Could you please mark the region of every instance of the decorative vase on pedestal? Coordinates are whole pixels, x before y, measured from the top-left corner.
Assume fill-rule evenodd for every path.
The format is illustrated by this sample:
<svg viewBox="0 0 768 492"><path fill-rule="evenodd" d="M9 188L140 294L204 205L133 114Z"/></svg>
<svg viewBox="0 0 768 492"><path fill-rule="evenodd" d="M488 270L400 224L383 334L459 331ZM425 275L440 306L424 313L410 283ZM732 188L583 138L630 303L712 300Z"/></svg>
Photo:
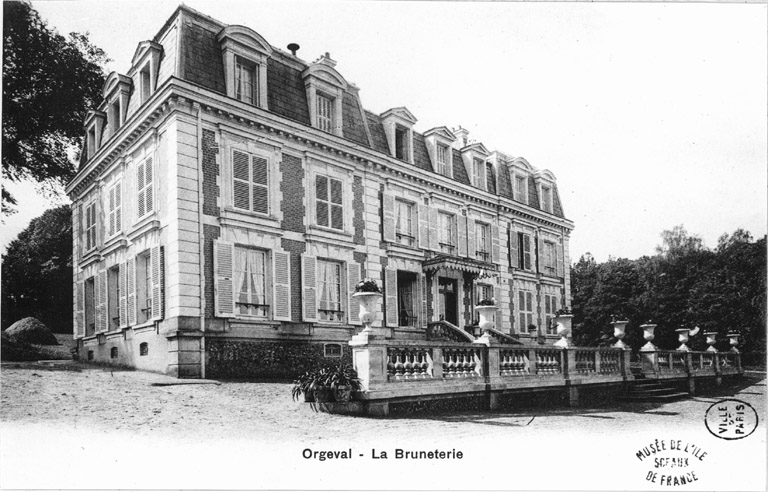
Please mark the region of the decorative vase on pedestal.
<svg viewBox="0 0 768 492"><path fill-rule="evenodd" d="M717 332L707 332L703 334L707 337L706 339L706 343L710 346L707 348L707 352L718 352L714 345L716 342L716 338Z"/></svg>
<svg viewBox="0 0 768 492"><path fill-rule="evenodd" d="M618 321L611 321L614 329L614 337L617 338L617 342L612 346L614 347L626 350L631 348L622 341L626 334L625 331L628 320L620 320Z"/></svg>
<svg viewBox="0 0 768 492"><path fill-rule="evenodd" d="M364 326L363 333L372 333L371 325L375 320L379 304L383 295L377 292L357 292L351 296L359 301L359 317Z"/></svg>
<svg viewBox="0 0 768 492"><path fill-rule="evenodd" d="M495 324L493 320L493 316L497 310L497 305L479 305L474 308L477 313L478 313L480 318L479 323L479 327L483 330L481 337L486 339L490 337L490 329L494 328Z"/></svg>
<svg viewBox="0 0 768 492"><path fill-rule="evenodd" d="M657 349L652 341L655 337L654 331L657 325L655 324L648 323L640 326L644 331L644 338L647 342L640 350L645 352L650 351L656 351Z"/></svg>
<svg viewBox="0 0 768 492"><path fill-rule="evenodd" d="M682 344L675 350L680 351L688 351L690 350L686 344L689 339L689 334L691 330L687 328L680 328L675 330L678 334L678 339Z"/></svg>
<svg viewBox="0 0 768 492"><path fill-rule="evenodd" d="M738 353L740 352L737 348L737 347L739 340L738 341L740 334L737 332L731 332L727 335L730 340L731 350L731 352Z"/></svg>
<svg viewBox="0 0 768 492"><path fill-rule="evenodd" d="M569 345L568 337L571 333L572 321L573 315L569 314L561 314L555 316L554 320L556 324L556 334L562 338L553 344L554 346L562 348L567 348Z"/></svg>

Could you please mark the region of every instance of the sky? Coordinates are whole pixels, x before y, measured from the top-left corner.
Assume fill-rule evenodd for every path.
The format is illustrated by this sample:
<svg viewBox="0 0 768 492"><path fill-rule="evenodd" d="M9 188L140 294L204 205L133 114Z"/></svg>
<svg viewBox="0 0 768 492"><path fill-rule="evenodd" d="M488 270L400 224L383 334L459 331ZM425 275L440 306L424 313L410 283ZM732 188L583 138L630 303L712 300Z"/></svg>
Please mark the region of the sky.
<svg viewBox="0 0 768 492"><path fill-rule="evenodd" d="M525 157L534 167L554 172L565 213L576 225L569 242L572 262L589 251L599 262L612 257L636 258L653 254L663 231L680 224L714 248L720 235L744 228L759 238L767 232L768 147L766 122L768 85L767 20L765 4L659 3L353 2L246 2L187 0L185 4L221 21L250 26L273 45L285 50L288 43L300 43L299 57L310 63L327 51L338 63L337 70L358 87L364 107L377 113L404 105L417 117L416 131L442 126L468 128L470 138L508 154ZM107 69L127 73L137 43L155 36L179 2L97 1L32 1L45 20L61 32L83 31L113 59ZM5 220L1 248L49 205L30 185L16 191L21 212Z"/></svg>

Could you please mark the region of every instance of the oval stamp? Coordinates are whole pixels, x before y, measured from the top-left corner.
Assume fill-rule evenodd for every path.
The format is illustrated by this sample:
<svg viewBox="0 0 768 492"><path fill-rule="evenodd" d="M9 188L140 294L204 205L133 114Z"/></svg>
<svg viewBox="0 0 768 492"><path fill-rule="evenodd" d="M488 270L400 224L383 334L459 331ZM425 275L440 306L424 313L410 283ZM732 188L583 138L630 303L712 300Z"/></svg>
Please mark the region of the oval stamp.
<svg viewBox="0 0 768 492"><path fill-rule="evenodd" d="M744 438L752 434L757 427L758 423L758 415L755 409L748 403L740 400L732 399L725 399L711 405L707 410L705 416L705 424L710 433L716 437L727 440L735 440Z"/></svg>

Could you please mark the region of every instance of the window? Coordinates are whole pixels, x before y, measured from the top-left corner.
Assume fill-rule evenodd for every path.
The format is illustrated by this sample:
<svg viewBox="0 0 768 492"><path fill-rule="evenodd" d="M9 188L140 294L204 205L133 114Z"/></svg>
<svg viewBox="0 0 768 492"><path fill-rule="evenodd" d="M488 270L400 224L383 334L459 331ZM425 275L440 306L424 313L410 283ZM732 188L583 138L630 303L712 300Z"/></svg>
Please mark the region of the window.
<svg viewBox="0 0 768 492"><path fill-rule="evenodd" d="M317 110L317 125L320 130L328 132L332 132L334 127L333 120L333 106L334 104L333 99L318 93L316 94Z"/></svg>
<svg viewBox="0 0 768 492"><path fill-rule="evenodd" d="M119 329L121 322L119 312L119 301L121 294L119 286L119 266L115 266L107 271L107 284L108 297L107 301L108 317L108 325L110 330L115 330Z"/></svg>
<svg viewBox="0 0 768 492"><path fill-rule="evenodd" d="M111 187L108 193L108 237L112 237L121 231L121 183L119 182Z"/></svg>
<svg viewBox="0 0 768 492"><path fill-rule="evenodd" d="M150 320L152 316L152 294L151 273L150 252L147 251L137 256L136 261L136 297L138 309L138 317L137 321L139 324L144 323Z"/></svg>
<svg viewBox="0 0 768 492"><path fill-rule="evenodd" d="M398 326L409 326L413 327L417 326L418 320L418 309L416 292L418 288L416 273L401 271L397 271L398 319Z"/></svg>
<svg viewBox="0 0 768 492"><path fill-rule="evenodd" d="M495 193L495 174L493 168L493 164L489 162L485 165L486 179L486 191L493 193Z"/></svg>
<svg viewBox="0 0 768 492"><path fill-rule="evenodd" d="M340 358L342 355L342 348L340 344L333 343L329 343L324 345L324 356L330 358Z"/></svg>
<svg viewBox="0 0 768 492"><path fill-rule="evenodd" d="M148 343L146 342L142 342L139 347L139 355L142 356L147 356L148 354Z"/></svg>
<svg viewBox="0 0 768 492"><path fill-rule="evenodd" d="M523 233L518 233L518 268L526 270L532 270L531 241L531 235Z"/></svg>
<svg viewBox="0 0 768 492"><path fill-rule="evenodd" d="M442 175L446 176L450 176L449 171L449 148L444 145L438 144L436 153L437 155L437 172Z"/></svg>
<svg viewBox="0 0 768 492"><path fill-rule="evenodd" d="M141 71L140 74L140 80L141 102L143 103L148 100L151 94L151 77L150 66L148 62Z"/></svg>
<svg viewBox="0 0 768 492"><path fill-rule="evenodd" d="M340 322L343 320L344 314L341 301L342 297L342 289L341 291L342 280L341 276L342 264L337 262L328 261L317 259L317 269L319 297L319 317L321 321Z"/></svg>
<svg viewBox="0 0 768 492"><path fill-rule="evenodd" d="M114 359L118 358L118 347L112 347L110 351L110 358Z"/></svg>
<svg viewBox="0 0 768 492"><path fill-rule="evenodd" d="M152 158L150 157L137 165L137 189L138 193L137 212L137 219L140 219L153 211L154 198L153 195L153 177Z"/></svg>
<svg viewBox="0 0 768 492"><path fill-rule="evenodd" d="M440 248L443 253L454 254L455 244L455 218L453 215L440 212L439 215L439 238Z"/></svg>
<svg viewBox="0 0 768 492"><path fill-rule="evenodd" d="M110 124L112 128L112 134L115 134L122 123L120 105L120 98L118 97L110 106L108 118Z"/></svg>
<svg viewBox="0 0 768 492"><path fill-rule="evenodd" d="M269 213L268 164L266 158L237 150L233 150L232 156L233 170L233 203L235 208L264 214Z"/></svg>
<svg viewBox="0 0 768 492"><path fill-rule="evenodd" d="M548 241L544 241L543 244L542 260L543 258L542 273L551 276L556 276L557 268L557 259L556 255L555 244Z"/></svg>
<svg viewBox="0 0 768 492"><path fill-rule="evenodd" d="M94 360L94 354L93 350L88 350L87 355L87 360L90 361Z"/></svg>
<svg viewBox="0 0 768 492"><path fill-rule="evenodd" d="M97 217L96 212L96 202L93 202L86 206L86 218L85 237L86 251L90 251L96 247L96 221Z"/></svg>
<svg viewBox="0 0 768 492"><path fill-rule="evenodd" d="M476 258L482 261L490 262L490 253L491 249L490 244L491 239L490 230L490 225L479 222L475 222L476 229L475 230L475 238L477 250L476 251Z"/></svg>
<svg viewBox="0 0 768 492"><path fill-rule="evenodd" d="M395 157L402 160L410 161L410 130L398 124L395 129Z"/></svg>
<svg viewBox="0 0 768 492"><path fill-rule="evenodd" d="M334 229L343 230L343 208L342 181L326 177L319 174L316 178L316 218L318 226L330 227Z"/></svg>
<svg viewBox="0 0 768 492"><path fill-rule="evenodd" d="M550 187L546 186L542 186L541 206L542 210L547 212L552 213L552 191Z"/></svg>
<svg viewBox="0 0 768 492"><path fill-rule="evenodd" d="M557 327L553 326L552 320L557 310L557 297L554 295L544 294L545 304L545 318L546 334L556 334L556 328Z"/></svg>
<svg viewBox="0 0 768 492"><path fill-rule="evenodd" d="M95 125L88 129L87 141L87 145L88 151L87 157L90 158L94 155L97 148L96 135L96 130Z"/></svg>
<svg viewBox="0 0 768 492"><path fill-rule="evenodd" d="M235 61L235 98L248 104L259 106L259 94L258 85L259 77L258 73L260 66L249 62L243 58L237 57Z"/></svg>
<svg viewBox="0 0 768 492"><path fill-rule="evenodd" d="M483 160L475 158L473 162L473 182L475 186L479 188L484 189L484 171L485 165Z"/></svg>
<svg viewBox="0 0 768 492"><path fill-rule="evenodd" d="M85 291L85 336L90 336L95 334L95 277L92 277L84 281Z"/></svg>
<svg viewBox="0 0 768 492"><path fill-rule="evenodd" d="M267 317L269 307L266 296L266 253L258 250L235 247L235 268L236 308L237 314L263 318Z"/></svg>
<svg viewBox="0 0 768 492"><path fill-rule="evenodd" d="M527 193L526 178L522 176L515 176L515 183L514 198L518 201L525 203L527 203Z"/></svg>
<svg viewBox="0 0 768 492"><path fill-rule="evenodd" d="M396 234L397 242L404 245L413 246L415 242L414 231L414 204L400 200L396 200Z"/></svg>
<svg viewBox="0 0 768 492"><path fill-rule="evenodd" d="M525 333L529 331L531 326L535 327L533 320L533 294L529 291L520 290L518 298L519 324L519 329L521 333Z"/></svg>

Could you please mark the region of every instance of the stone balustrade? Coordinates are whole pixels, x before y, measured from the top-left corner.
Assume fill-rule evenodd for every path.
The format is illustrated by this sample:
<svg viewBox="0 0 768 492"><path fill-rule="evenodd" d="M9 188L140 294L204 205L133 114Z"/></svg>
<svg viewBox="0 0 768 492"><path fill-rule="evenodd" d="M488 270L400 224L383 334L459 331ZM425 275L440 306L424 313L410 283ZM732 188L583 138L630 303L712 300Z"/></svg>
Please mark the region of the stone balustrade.
<svg viewBox="0 0 768 492"><path fill-rule="evenodd" d="M641 353L642 371L647 377L658 378L668 378L690 376L717 376L742 373L740 354L735 352L705 352L683 351L659 351L649 351Z"/></svg>

